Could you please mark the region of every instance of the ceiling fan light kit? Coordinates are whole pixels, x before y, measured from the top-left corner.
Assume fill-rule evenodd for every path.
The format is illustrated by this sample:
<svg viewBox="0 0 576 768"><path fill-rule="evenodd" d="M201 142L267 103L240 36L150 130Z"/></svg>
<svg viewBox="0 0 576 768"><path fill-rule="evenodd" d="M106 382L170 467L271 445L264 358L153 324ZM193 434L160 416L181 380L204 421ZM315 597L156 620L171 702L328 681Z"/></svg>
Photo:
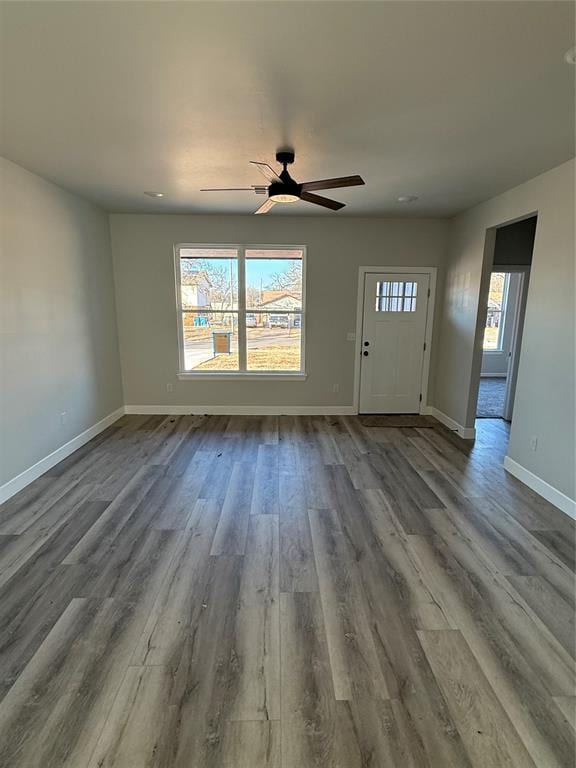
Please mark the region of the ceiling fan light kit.
<svg viewBox="0 0 576 768"><path fill-rule="evenodd" d="M301 200L334 210L340 210L345 204L311 193L314 190L337 188L362 185L366 182L358 175L313 181L300 184L293 180L287 169L288 165L294 163L295 153L291 148L277 151L276 156L277 162L283 165L283 170L278 174L266 163L255 161L250 161L266 178L270 183L267 188L253 186L248 188L213 188L200 190L205 192L226 191L253 191L258 194L267 193L268 199L254 213L261 214L266 213L279 203L293 203Z"/></svg>

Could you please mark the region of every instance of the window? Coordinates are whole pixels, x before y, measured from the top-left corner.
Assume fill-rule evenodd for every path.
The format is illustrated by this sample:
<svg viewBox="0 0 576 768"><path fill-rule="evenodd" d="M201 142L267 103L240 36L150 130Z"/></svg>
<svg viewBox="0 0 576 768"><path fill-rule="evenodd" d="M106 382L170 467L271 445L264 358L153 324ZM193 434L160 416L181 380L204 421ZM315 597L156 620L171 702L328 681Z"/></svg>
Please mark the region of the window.
<svg viewBox="0 0 576 768"><path fill-rule="evenodd" d="M304 294L305 248L300 246L263 247L233 246L205 246L181 245L176 247L176 269L180 359L180 372L185 375L247 375L304 374Z"/></svg>
<svg viewBox="0 0 576 768"><path fill-rule="evenodd" d="M376 312L416 312L417 282L406 282L400 281L396 282L380 281L377 283Z"/></svg>
<svg viewBox="0 0 576 768"><path fill-rule="evenodd" d="M484 333L483 350L488 351L498 352L502 351L502 343L510 274L509 273L493 272L491 277L488 300L487 319Z"/></svg>

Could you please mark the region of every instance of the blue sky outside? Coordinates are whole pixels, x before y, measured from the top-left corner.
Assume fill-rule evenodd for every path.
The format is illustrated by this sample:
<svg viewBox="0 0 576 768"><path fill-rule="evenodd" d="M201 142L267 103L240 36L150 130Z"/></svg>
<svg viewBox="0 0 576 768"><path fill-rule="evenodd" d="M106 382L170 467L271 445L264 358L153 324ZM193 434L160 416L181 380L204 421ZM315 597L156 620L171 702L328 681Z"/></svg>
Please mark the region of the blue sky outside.
<svg viewBox="0 0 576 768"><path fill-rule="evenodd" d="M274 275L288 271L292 265L301 261L296 259L275 259L255 258L246 260L246 284L257 289L265 289L272 286ZM235 273L236 265L233 259L203 259L201 261L202 266L209 274L212 270L219 271L225 268L227 274L233 274L236 279ZM190 271L196 271L201 263L195 259L184 259L190 266Z"/></svg>

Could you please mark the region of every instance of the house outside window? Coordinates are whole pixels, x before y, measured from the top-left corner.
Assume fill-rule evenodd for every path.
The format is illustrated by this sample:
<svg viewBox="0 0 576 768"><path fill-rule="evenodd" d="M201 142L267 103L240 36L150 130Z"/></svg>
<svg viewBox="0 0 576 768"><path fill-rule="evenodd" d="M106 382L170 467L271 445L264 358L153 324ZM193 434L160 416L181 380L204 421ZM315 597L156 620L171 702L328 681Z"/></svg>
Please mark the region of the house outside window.
<svg viewBox="0 0 576 768"><path fill-rule="evenodd" d="M305 246L179 245L175 247L175 262L180 364L180 375L184 377L219 376L304 376L304 327Z"/></svg>

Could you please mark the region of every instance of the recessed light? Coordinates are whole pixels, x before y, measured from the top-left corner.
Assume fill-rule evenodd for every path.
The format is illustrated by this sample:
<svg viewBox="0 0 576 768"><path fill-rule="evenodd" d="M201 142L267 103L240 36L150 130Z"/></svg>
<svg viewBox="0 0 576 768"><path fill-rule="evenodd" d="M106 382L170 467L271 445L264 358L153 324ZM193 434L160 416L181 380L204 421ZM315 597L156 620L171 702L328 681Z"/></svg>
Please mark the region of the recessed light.
<svg viewBox="0 0 576 768"><path fill-rule="evenodd" d="M566 62L573 65L576 64L576 46L573 47L567 51L564 57Z"/></svg>
<svg viewBox="0 0 576 768"><path fill-rule="evenodd" d="M164 193L155 191L145 191L144 194L150 197L155 198L162 198L164 195Z"/></svg>
<svg viewBox="0 0 576 768"><path fill-rule="evenodd" d="M418 196L414 195L402 195L397 198L397 202L402 203L410 203L414 202L418 200Z"/></svg>

